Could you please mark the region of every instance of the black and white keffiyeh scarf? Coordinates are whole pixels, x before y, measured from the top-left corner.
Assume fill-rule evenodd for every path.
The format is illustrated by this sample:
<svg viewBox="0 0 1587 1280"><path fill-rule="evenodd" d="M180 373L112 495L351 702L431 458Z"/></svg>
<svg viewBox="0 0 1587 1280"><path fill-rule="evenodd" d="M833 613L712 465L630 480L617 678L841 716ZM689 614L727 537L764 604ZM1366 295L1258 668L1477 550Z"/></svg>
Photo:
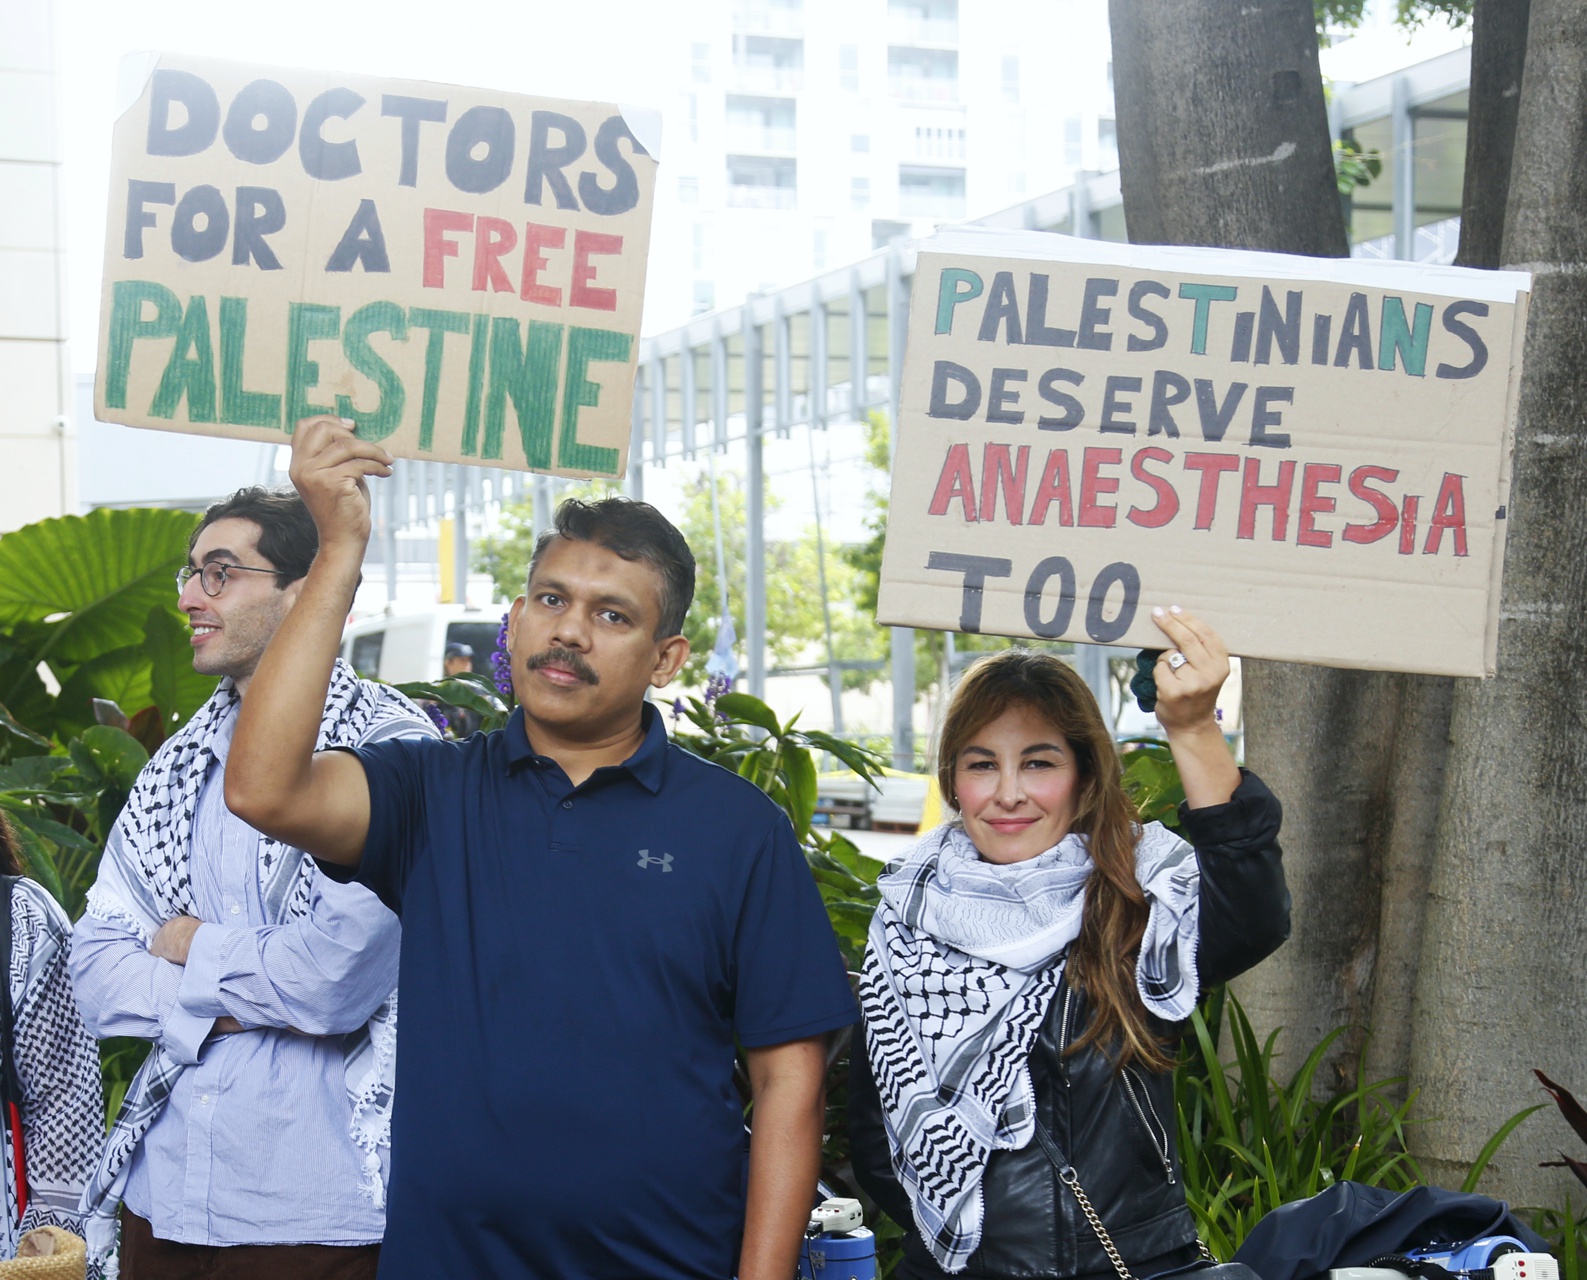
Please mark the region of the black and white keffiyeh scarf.
<svg viewBox="0 0 1587 1280"><path fill-rule="evenodd" d="M139 776L108 841L86 908L89 915L129 928L148 943L164 922L180 914L196 915L189 871L193 830L200 792L217 755L214 744L242 701L228 678L178 733L164 743ZM132 1152L164 1107L183 1068L157 1041L132 1081L97 1166L82 1196L91 1264L113 1273L117 1214ZM390 1110L394 1092L397 994L395 990L362 1028L342 1038L351 1111L350 1136L364 1154L362 1192L378 1208L385 1204L379 1148L389 1145ZM380 726L396 719L428 722L415 705L391 687L359 679L349 664L336 660L315 749L360 745ZM261 894L267 918L278 924L307 914L316 870L310 856L281 842L261 838L259 849Z"/></svg>
<svg viewBox="0 0 1587 1280"><path fill-rule="evenodd" d="M1034 1138L1036 1109L1028 1058L1062 977L1064 954L1080 933L1085 887L1093 868L1085 837L1072 834L1034 859L1006 866L984 862L961 827L947 824L926 835L905 857L889 865L877 883L883 898L873 918L859 990L869 1059L879 1093L894 1171L911 1202L917 1230L941 1268L962 1271L982 1239L982 1179L991 1151L1023 1148ZM1158 823L1137 828L1136 873L1151 908L1137 967L1137 987L1148 1010L1167 1021L1187 1018L1196 1001L1199 867L1191 847Z"/></svg>

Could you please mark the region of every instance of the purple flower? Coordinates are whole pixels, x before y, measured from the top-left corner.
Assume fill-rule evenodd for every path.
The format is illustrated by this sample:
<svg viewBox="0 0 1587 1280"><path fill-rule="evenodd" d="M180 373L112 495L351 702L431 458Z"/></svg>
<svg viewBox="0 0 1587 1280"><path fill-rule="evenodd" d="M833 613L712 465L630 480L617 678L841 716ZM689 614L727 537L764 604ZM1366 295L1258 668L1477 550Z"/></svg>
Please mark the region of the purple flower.
<svg viewBox="0 0 1587 1280"><path fill-rule="evenodd" d="M681 698L675 698L672 707L672 718L676 724L683 716L686 710L685 706Z"/></svg>
<svg viewBox="0 0 1587 1280"><path fill-rule="evenodd" d="M440 733L444 736L448 731L450 726L447 718L440 710L438 706L432 703L424 703L423 708Z"/></svg>
<svg viewBox="0 0 1587 1280"><path fill-rule="evenodd" d="M510 613L504 613L496 641L496 648L491 657L493 679L496 689L505 697L511 697L513 692L511 661L507 651Z"/></svg>
<svg viewBox="0 0 1587 1280"><path fill-rule="evenodd" d="M713 704L721 695L730 691L733 683L730 678L720 675L713 675L709 677L704 696L704 700L707 705Z"/></svg>

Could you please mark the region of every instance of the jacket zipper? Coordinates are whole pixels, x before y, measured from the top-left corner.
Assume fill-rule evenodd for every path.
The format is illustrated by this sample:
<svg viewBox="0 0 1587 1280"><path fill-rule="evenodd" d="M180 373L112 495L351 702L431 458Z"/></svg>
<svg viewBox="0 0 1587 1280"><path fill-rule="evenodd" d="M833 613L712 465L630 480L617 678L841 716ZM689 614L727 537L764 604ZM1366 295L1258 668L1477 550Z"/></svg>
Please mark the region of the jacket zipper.
<svg viewBox="0 0 1587 1280"><path fill-rule="evenodd" d="M1066 1054L1073 990L1066 982L1062 1008L1058 1041L1058 1062L1066 1084L1070 1078Z"/></svg>
<svg viewBox="0 0 1587 1280"><path fill-rule="evenodd" d="M1131 1068L1126 1067L1120 1073L1127 1094L1164 1168L1169 1185L1173 1185L1176 1180L1170 1156L1167 1131L1158 1117L1144 1083L1140 1082L1140 1095L1131 1081L1137 1079ZM1148 1120L1146 1112L1141 1103L1141 1096L1145 1096L1146 1106L1151 1111L1152 1121Z"/></svg>

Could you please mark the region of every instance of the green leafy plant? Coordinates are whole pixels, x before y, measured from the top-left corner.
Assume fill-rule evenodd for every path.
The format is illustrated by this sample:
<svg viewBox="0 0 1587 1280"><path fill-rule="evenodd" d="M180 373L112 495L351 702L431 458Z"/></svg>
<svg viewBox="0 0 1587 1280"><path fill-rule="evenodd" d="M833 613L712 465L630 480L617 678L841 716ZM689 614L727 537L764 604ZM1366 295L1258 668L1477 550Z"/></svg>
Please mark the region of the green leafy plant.
<svg viewBox="0 0 1587 1280"><path fill-rule="evenodd" d="M1376 149L1368 150L1362 148L1355 138L1347 136L1334 141L1332 146L1337 188L1341 196L1349 196L1359 187L1366 187L1381 174L1383 161L1381 152Z"/></svg>
<svg viewBox="0 0 1587 1280"><path fill-rule="evenodd" d="M1187 1200L1205 1240L1216 1256L1227 1261L1259 1219L1280 1204L1317 1194L1337 1181L1348 1179L1400 1190L1418 1184L1421 1175L1404 1146L1411 1102L1394 1102L1393 1091L1400 1081L1385 1080L1346 1086L1319 1100L1313 1095L1317 1071L1344 1028L1335 1029L1314 1046L1285 1083L1275 1073L1279 1031L1259 1040L1237 999L1215 988L1192 1015L1174 1077L1179 1143ZM1226 1064L1219 1051L1226 1032L1234 1057Z"/></svg>

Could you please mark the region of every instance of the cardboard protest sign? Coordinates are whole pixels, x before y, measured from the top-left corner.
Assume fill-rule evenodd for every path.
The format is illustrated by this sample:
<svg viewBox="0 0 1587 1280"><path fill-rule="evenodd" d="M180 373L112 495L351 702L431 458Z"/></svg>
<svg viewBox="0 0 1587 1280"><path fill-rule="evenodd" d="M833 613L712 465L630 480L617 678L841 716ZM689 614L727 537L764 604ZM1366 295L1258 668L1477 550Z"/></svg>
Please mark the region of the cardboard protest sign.
<svg viewBox="0 0 1587 1280"><path fill-rule="evenodd" d="M1493 672L1513 422L1530 276L1523 274L1217 250L1128 246L1029 232L958 229L922 243L915 273L878 616L885 624L1164 648L1149 608L1178 603L1210 621L1236 654L1339 666L1478 676Z"/></svg>
<svg viewBox="0 0 1587 1280"><path fill-rule="evenodd" d="M183 57L147 56L130 67L136 95L115 123L95 411L106 422L282 442L302 417L335 413L397 455L587 476L617 476L625 471L660 118L611 104L563 101L433 84L261 67Z"/></svg>

